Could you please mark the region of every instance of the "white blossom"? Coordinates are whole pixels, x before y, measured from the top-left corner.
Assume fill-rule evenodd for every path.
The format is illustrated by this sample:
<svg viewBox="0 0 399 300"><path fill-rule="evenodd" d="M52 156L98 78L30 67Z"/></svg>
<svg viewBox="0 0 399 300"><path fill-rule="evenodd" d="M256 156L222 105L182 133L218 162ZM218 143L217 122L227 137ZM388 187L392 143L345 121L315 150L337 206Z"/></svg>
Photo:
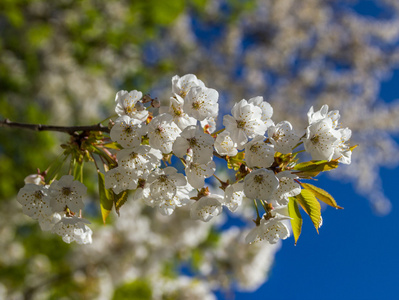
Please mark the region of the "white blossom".
<svg viewBox="0 0 399 300"><path fill-rule="evenodd" d="M237 149L237 145L232 139L229 132L226 130L217 135L214 145L215 149L217 153L223 156L226 155L230 156L234 156L238 153Z"/></svg>
<svg viewBox="0 0 399 300"><path fill-rule="evenodd" d="M180 173L177 173L177 169L171 167L167 167L163 169L155 169L148 177L147 184L149 184L151 198L156 201L169 200L173 198L176 194L177 186L183 186L187 184L187 181L184 175Z"/></svg>
<svg viewBox="0 0 399 300"><path fill-rule="evenodd" d="M148 111L145 110L143 106L139 101L142 97L142 93L140 91L134 90L130 92L124 90L120 90L116 95L115 102L117 103L115 111L119 116L126 115L132 118L138 119L143 122L147 119L148 115Z"/></svg>
<svg viewBox="0 0 399 300"><path fill-rule="evenodd" d="M286 121L281 121L277 125L273 125L269 127L267 133L269 138L271 142L274 146L276 151L285 154L292 153L292 149L298 144L300 137L296 135L294 131L290 122Z"/></svg>
<svg viewBox="0 0 399 300"><path fill-rule="evenodd" d="M194 162L190 162L188 159L185 171L187 177L187 181L189 182L191 186L197 189L204 187L205 183L205 179L211 176L215 173L216 167L215 162L213 161L209 161L208 163L204 164L196 163Z"/></svg>
<svg viewBox="0 0 399 300"><path fill-rule="evenodd" d="M200 123L205 132L212 134L216 129L216 122L215 117L209 117L205 119L201 121L200 122Z"/></svg>
<svg viewBox="0 0 399 300"><path fill-rule="evenodd" d="M92 230L86 225L91 223L85 219L73 216L71 217L62 217L60 221L53 226L52 232L62 236L63 241L67 243L72 243L70 242L75 241L79 244L92 244Z"/></svg>
<svg viewBox="0 0 399 300"><path fill-rule="evenodd" d="M150 185L146 184L144 188L138 188L134 195L134 200L143 200L145 204L146 204L152 207L156 207L161 214L166 215L170 215L174 212L176 208L189 204L192 200L190 198L189 193L193 190L192 186L188 184L179 186L176 186L176 192L174 196L168 198L168 196L164 197L153 197L151 191ZM173 194L169 194L170 197Z"/></svg>
<svg viewBox="0 0 399 300"><path fill-rule="evenodd" d="M175 97L171 97L170 100L170 106L168 110L168 112L173 118L173 122L182 130L184 130L187 126L196 125L197 121L196 119L189 116L183 111L184 99L178 95L175 95Z"/></svg>
<svg viewBox="0 0 399 300"><path fill-rule="evenodd" d="M274 146L270 144L264 142L265 136L256 136L252 141L248 142L245 146L245 160L248 167L253 168L255 167L266 168L270 167L273 164L275 151Z"/></svg>
<svg viewBox="0 0 399 300"><path fill-rule="evenodd" d="M219 94L216 90L209 88L197 86L198 87L192 87L186 96L183 108L186 113L190 116L200 121L202 121L210 117L217 117L218 113L218 98Z"/></svg>
<svg viewBox="0 0 399 300"><path fill-rule="evenodd" d="M227 207L231 212L235 212L242 203L243 198L245 197L244 190L244 182L238 182L228 186L225 190L224 200L223 201L223 205Z"/></svg>
<svg viewBox="0 0 399 300"><path fill-rule="evenodd" d="M87 189L85 185L78 181L75 181L73 175L65 175L61 177L59 181L55 180L51 185L49 189L49 193L51 197L50 204L53 212L59 212L64 211L66 206L74 212L78 212L79 210L84 208L84 205L82 199L86 193Z"/></svg>
<svg viewBox="0 0 399 300"><path fill-rule="evenodd" d="M173 145L173 153L177 156L182 158L185 155L192 151L193 158L193 162L204 164L208 163L212 159L213 155L213 147L214 139L208 134L204 133L202 129L198 126L189 126L184 129L176 139Z"/></svg>
<svg viewBox="0 0 399 300"><path fill-rule="evenodd" d="M223 202L223 196L213 194L206 196L202 197L197 201L191 205L190 210L190 214L191 218L196 220L198 219L207 222L216 216L220 215L222 211L222 206L221 202Z"/></svg>
<svg viewBox="0 0 399 300"><path fill-rule="evenodd" d="M232 116L226 114L223 118L223 124L230 133L232 140L238 145L238 149L242 149L246 142L247 143L248 139L253 138L258 135L262 135L266 132L266 127L265 123L261 120L262 112L261 108L249 103L244 99L234 105L231 111Z"/></svg>
<svg viewBox="0 0 399 300"><path fill-rule="evenodd" d="M285 239L290 236L289 228L281 221L290 219L290 218L279 214L275 214L275 216L267 220L263 216L261 220L260 219L260 224L251 230L248 234L245 239L247 243L254 243L259 242L265 240L271 244L275 244L280 239Z"/></svg>
<svg viewBox="0 0 399 300"><path fill-rule="evenodd" d="M146 177L149 173L152 170L160 165L160 160L162 156L161 152L146 145L141 145L137 147L129 148L120 150L117 154L118 164L123 167L132 170L138 176Z"/></svg>
<svg viewBox="0 0 399 300"><path fill-rule="evenodd" d="M350 164L351 162L351 157L352 151L351 151L349 146L347 143L349 140L351 136L351 130L347 128L343 129L339 129L337 130L340 135L340 138L338 143L334 149L334 153L332 157L332 159L338 159L339 162L345 164Z"/></svg>
<svg viewBox="0 0 399 300"><path fill-rule="evenodd" d="M304 143L305 150L311 154L313 160L331 160L333 156L334 151L338 144L340 139L340 135L338 131L333 128L331 118L325 118L309 125L306 131L306 137L303 139Z"/></svg>
<svg viewBox="0 0 399 300"><path fill-rule="evenodd" d="M263 102L263 97L259 96L258 96L248 100L248 103L252 104L261 108L262 112L261 120L264 121L265 125L266 125L266 129L273 125L274 125L274 123L271 119L271 118L273 114L273 109L271 105L268 102L264 101Z"/></svg>
<svg viewBox="0 0 399 300"><path fill-rule="evenodd" d="M150 146L161 151L163 153L167 154L171 152L173 144L175 140L179 135L181 131L179 127L174 123L171 115L164 113L152 119L148 126L148 132L149 142Z"/></svg>
<svg viewBox="0 0 399 300"><path fill-rule="evenodd" d="M111 139L116 142L120 144L122 147L127 148L138 146L140 145L142 136L145 134L144 130L146 127L142 125L143 123L136 119L130 117L126 115L123 115L116 120L114 125L111 129L110 134Z"/></svg>
<svg viewBox="0 0 399 300"><path fill-rule="evenodd" d="M191 88L196 87L205 87L204 83L193 74L187 74L181 77L177 75L175 75L172 79L172 92L177 95L183 98L185 98Z"/></svg>
<svg viewBox="0 0 399 300"><path fill-rule="evenodd" d="M31 183L29 183L19 190L17 197L17 200L22 206L23 213L31 217L36 220L43 216L51 214L52 212L50 205L50 199L48 196L48 190L47 186L42 185L38 185Z"/></svg>
<svg viewBox="0 0 399 300"><path fill-rule="evenodd" d="M284 171L279 173L275 176L279 179L279 186L278 188L271 197L270 200L273 204L274 202L278 205L287 205L289 201L288 197L293 197L301 193L301 188L299 184L293 180L298 178L299 177L295 175L288 171Z"/></svg>
<svg viewBox="0 0 399 300"><path fill-rule="evenodd" d="M323 105L319 111L315 112L313 106L310 108L307 114L308 118L309 125L321 121L322 119L329 118L332 120L332 126L334 129L338 126L338 122L340 117L339 111L337 110L333 110L335 111L328 112L328 105Z"/></svg>
<svg viewBox="0 0 399 300"><path fill-rule="evenodd" d="M138 179L139 177L138 173L134 170L122 167L119 166L110 170L104 174L104 185L106 189L112 189L117 195L123 191L128 190L133 190L137 188Z"/></svg>
<svg viewBox="0 0 399 300"><path fill-rule="evenodd" d="M36 174L32 174L30 175L26 176L24 180L25 184L29 184L27 183L39 185L44 184L44 179L42 175Z"/></svg>
<svg viewBox="0 0 399 300"><path fill-rule="evenodd" d="M177 207L180 207L186 205L192 201L190 198L189 193L194 189L188 184L185 186L177 186L175 197L174 195L172 199L166 199L159 201L158 202L158 198L155 204L156 204L159 212L164 215L170 215L174 212Z"/></svg>
<svg viewBox="0 0 399 300"><path fill-rule="evenodd" d="M258 169L253 171L245 177L244 182L244 190L245 196L251 199L257 199L268 200L273 194L277 189L279 185L279 182L273 171L267 169L261 168L263 169Z"/></svg>
<svg viewBox="0 0 399 300"><path fill-rule="evenodd" d="M56 223L58 223L61 219L61 215L58 213L51 213L47 215L41 215L39 219L38 220L40 227L42 231L48 231L52 230L52 229Z"/></svg>

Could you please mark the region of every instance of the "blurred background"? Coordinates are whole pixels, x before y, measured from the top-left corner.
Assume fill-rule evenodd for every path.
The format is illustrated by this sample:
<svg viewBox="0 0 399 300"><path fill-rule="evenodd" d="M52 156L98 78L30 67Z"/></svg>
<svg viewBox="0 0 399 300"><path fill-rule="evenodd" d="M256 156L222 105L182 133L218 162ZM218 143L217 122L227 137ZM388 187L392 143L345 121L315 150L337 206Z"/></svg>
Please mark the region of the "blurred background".
<svg viewBox="0 0 399 300"><path fill-rule="evenodd" d="M96 0L81 1L1 0L0 5L0 119L8 118L13 121L62 125L94 124L113 114L115 93L119 90L139 90L167 103L171 92L172 75L196 74L206 85L219 91L221 114L229 113L234 102L260 95L274 107L274 123L288 119L295 128L306 128L306 112L313 105L317 111L323 104L340 111L342 126L352 129L352 144L359 144L349 164L320 177L317 185L331 193L344 210L325 209L320 234L315 233L310 220L305 220L302 235L296 247L292 238L274 246L264 244L248 247L242 240L242 231L236 227L247 227L240 217L251 218L253 212L244 207L236 217L228 215L221 221L202 223L189 221L184 210L167 219L151 209L130 201L124 206L119 219L114 215L107 226L102 226L95 182L89 175L95 175L95 168L85 170L89 193L87 218L93 223L93 246L65 245L58 236L40 231L38 224L24 216L15 198L26 176L46 168L62 151L58 144L67 141L68 135L44 132L38 133L0 127L0 299L252 299L260 296L266 299L359 299L394 298L398 293L399 259L397 255L399 215L394 188L398 179L399 143L399 2L395 0L327 0L233 1L212 0L170 1L142 0L130 1Z"/></svg>

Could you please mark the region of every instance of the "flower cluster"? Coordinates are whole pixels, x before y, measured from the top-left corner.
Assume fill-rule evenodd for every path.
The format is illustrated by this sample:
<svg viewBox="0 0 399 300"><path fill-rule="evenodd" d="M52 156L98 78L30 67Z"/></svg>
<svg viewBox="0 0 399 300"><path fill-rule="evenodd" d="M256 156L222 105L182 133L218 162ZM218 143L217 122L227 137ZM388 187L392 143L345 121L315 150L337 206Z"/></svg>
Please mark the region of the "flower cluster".
<svg viewBox="0 0 399 300"><path fill-rule="evenodd" d="M124 148L117 153L118 166L105 173L105 187L112 189L116 193L129 189L135 191L134 199L156 208L164 215L170 215L179 207L189 205L191 218L201 220L206 222L221 214L224 206L233 212L245 201L252 199L261 203L266 213L261 218L258 211L257 226L247 237L248 242L267 240L271 243L289 236L289 231L285 222L290 219L287 209L290 197L295 197L301 193L299 178L294 171L295 161L294 149L302 143L314 160L335 160L349 164L351 151L347 143L350 137L350 129L338 129L339 114L336 110L329 113L326 104L319 112L314 112L312 107L308 113L309 125L304 134L298 136L289 121L283 121L276 124L272 121L273 107L261 97L255 97L248 100L243 99L233 106L231 114L223 117L224 129L215 132L215 121L218 115L218 92L208 87L192 73L181 77L175 75L172 79L172 93L168 106L161 107L158 113L143 114L145 102L141 92L135 91L130 92L120 91L116 97L116 112L119 116L111 130L111 138ZM205 181L216 172L215 156L225 160L229 163L236 162L236 175L234 180L223 181L216 177L222 185L220 191L210 191ZM179 170L169 165L171 155L176 156L182 163Z"/></svg>
<svg viewBox="0 0 399 300"><path fill-rule="evenodd" d="M84 208L83 197L86 193L87 188L80 181L75 181L73 176L69 175L62 176L59 181L55 180L50 185L46 185L42 175L31 175L25 178L25 185L19 192L17 196L17 201L21 204L24 213L39 222L41 229L45 231L51 231L61 236L64 241L68 243L75 241L80 244L87 244L92 242L92 230L86 225L91 223L83 218L76 217L75 214Z"/></svg>
<svg viewBox="0 0 399 300"><path fill-rule="evenodd" d="M114 204L117 212L126 200L125 196L127 189L134 192L133 199L155 208L163 215L171 215L180 207L187 205L192 219L207 222L221 214L224 206L233 213L246 201L253 202L256 210L255 228L249 232L246 241L250 243L265 240L272 244L291 235L287 221L298 222L298 213L294 217L288 209L289 202L297 209L299 204L305 208L307 202L329 199L327 204L340 208L329 194L311 185L301 183L300 178L312 178L322 171L337 167L339 163L350 164L352 148L347 145L352 132L347 128L343 129L338 127L339 111L329 111L326 104L315 113L312 106L308 113L309 126L299 134L287 120L275 124L272 119L274 108L260 96L238 102L231 108L231 115L223 115L223 128L215 132L219 106L217 91L208 87L192 73L181 77L175 75L172 79L172 92L167 106L160 107L160 102L138 91L118 91L115 99L118 118L113 122L109 138L103 135L94 138L84 133L75 136L72 145L80 148L67 153L79 153L74 161L91 160L96 163L97 171L101 172L93 154L99 155L104 167L103 185L99 184L104 222L110 210L104 203ZM69 174L48 186L41 180L30 178L35 183L28 183L19 193L18 200L23 206L24 212L40 222L41 226L63 236L64 241L69 242L75 240L79 243L91 243L91 230L86 226L87 221L74 215L83 209L82 198L86 191L85 186ZM215 175L216 169L215 157L226 162L228 167L235 170L235 177L223 180ZM314 159L303 167L298 161L297 154L306 150ZM306 210L318 230L321 223L321 215L312 213ZM221 183L220 190L215 190L208 179L213 176ZM305 150L295 150L303 143ZM293 233L297 240L300 230ZM265 211L261 216L259 207ZM304 194L302 188L308 189ZM329 163L327 168L322 164Z"/></svg>

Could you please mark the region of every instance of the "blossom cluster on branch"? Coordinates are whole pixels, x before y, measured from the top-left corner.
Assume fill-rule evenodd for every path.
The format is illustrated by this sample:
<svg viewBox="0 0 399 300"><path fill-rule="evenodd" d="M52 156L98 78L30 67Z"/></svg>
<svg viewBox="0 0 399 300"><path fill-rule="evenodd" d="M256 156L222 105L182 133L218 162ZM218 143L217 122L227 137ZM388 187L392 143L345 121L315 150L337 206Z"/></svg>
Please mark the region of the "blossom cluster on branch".
<svg viewBox="0 0 399 300"><path fill-rule="evenodd" d="M58 173L52 178L45 178L46 172L26 177L26 184L18 194L17 200L22 204L24 213L39 221L42 230L51 230L62 237L65 242L75 241L81 244L92 243L92 230L87 226L89 222L82 217L83 201L86 189L83 183L83 162L94 162L98 173L101 210L104 222L114 206L117 212L127 200L127 191L134 191L133 201L139 201L156 208L164 215L171 215L178 207L189 206L191 219L207 222L221 214L224 207L233 212L245 201L253 201L256 214L254 220L255 226L245 238L248 243L266 240L272 244L291 235L286 220L291 222L296 242L300 234L302 221L299 206L309 215L317 230L322 224L319 200L339 209L333 197L319 188L301 181L337 167L339 163L350 164L353 147L349 147L350 129L340 127L338 111L329 111L326 104L318 112L311 107L308 113L308 127L303 130L294 130L290 122L284 121L275 124L272 119L274 108L260 96L236 103L231 110L231 115L222 116L224 128L216 131L219 106L218 91L208 87L192 73L180 77L176 75L172 79L172 90L169 107L159 107L159 101L137 91L119 91L115 97L117 119L110 121L111 129L109 135L99 132L85 131L71 134L71 141L63 147L65 160L71 156L70 173L57 180ZM216 176L217 169L214 157L225 161L227 167L235 171L234 177L223 180ZM207 179L213 176L221 183L219 191L207 184ZM298 154L307 151L313 160L307 162L299 162ZM305 150L297 150L302 143Z"/></svg>

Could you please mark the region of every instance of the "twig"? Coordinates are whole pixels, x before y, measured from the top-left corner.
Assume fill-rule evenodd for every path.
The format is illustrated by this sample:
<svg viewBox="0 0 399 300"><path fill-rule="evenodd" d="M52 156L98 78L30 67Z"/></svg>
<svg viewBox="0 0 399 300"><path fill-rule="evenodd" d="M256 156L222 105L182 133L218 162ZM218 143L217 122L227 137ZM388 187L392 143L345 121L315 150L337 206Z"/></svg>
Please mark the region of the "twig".
<svg viewBox="0 0 399 300"><path fill-rule="evenodd" d="M27 129L37 131L52 131L63 132L67 133L71 135L76 132L83 131L99 131L109 133L110 129L106 126L105 126L100 123L94 125L84 126L57 126L51 125L35 124L21 123L17 122L13 122L8 119L0 121L0 127L4 127L17 128Z"/></svg>

